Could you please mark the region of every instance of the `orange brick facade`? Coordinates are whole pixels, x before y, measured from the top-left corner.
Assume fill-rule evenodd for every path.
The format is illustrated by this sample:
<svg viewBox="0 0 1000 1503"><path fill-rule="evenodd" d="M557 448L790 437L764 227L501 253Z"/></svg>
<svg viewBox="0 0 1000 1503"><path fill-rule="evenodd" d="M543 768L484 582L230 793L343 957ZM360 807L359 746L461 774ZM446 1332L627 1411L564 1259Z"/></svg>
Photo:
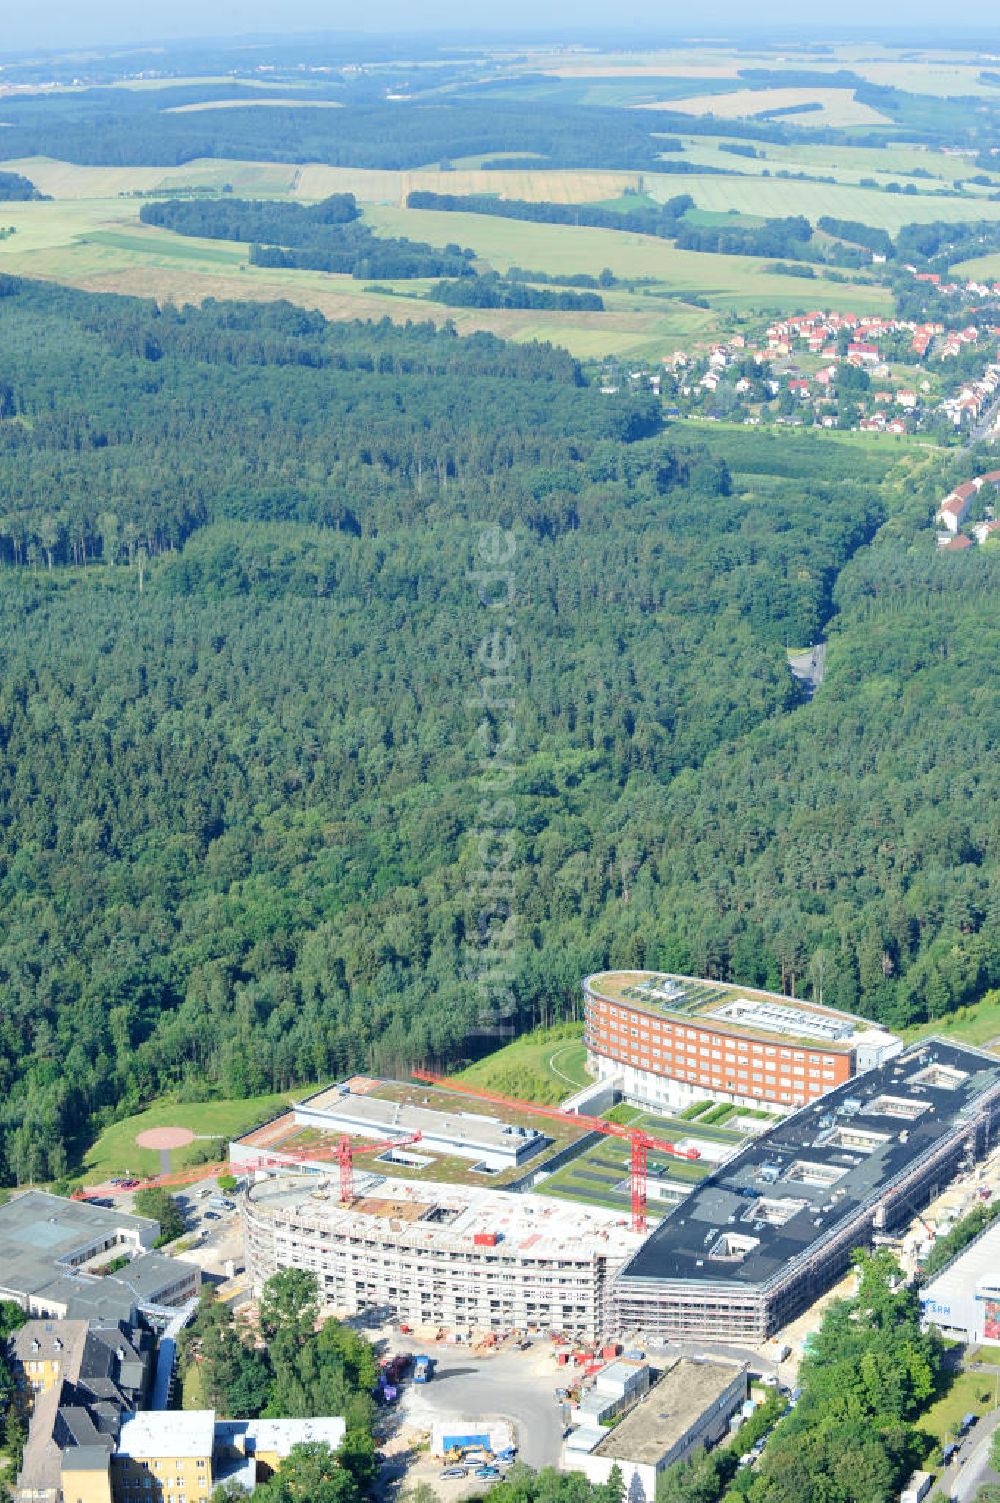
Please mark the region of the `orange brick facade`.
<svg viewBox="0 0 1000 1503"><path fill-rule="evenodd" d="M589 1054L712 1095L744 1101L756 1100L788 1109L808 1102L852 1078L852 1052L780 1041L757 1041L704 1023L696 1018L663 1019L623 1002L612 1002L585 992L585 1040Z"/></svg>

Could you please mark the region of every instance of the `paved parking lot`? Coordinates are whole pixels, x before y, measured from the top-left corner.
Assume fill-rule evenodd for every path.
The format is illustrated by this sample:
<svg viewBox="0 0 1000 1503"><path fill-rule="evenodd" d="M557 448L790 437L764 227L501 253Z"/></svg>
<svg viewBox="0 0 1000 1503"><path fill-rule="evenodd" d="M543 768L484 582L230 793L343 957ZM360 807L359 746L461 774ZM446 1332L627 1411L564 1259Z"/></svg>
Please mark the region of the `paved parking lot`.
<svg viewBox="0 0 1000 1503"><path fill-rule="evenodd" d="M186 1237L193 1244L184 1251L173 1254L182 1260L197 1264L205 1274L215 1278L228 1278L231 1271L240 1271L244 1262L244 1244L238 1197L220 1192L215 1180L211 1179L185 1187L174 1193L185 1217ZM212 1199L225 1199L232 1203L234 1209L228 1210L211 1204Z"/></svg>
<svg viewBox="0 0 1000 1503"><path fill-rule="evenodd" d="M429 1430L433 1423L456 1416L504 1418L515 1427L519 1458L534 1467L553 1465L558 1460L562 1435L562 1409L554 1400L554 1391L560 1380L547 1343L537 1351L505 1351L498 1354L480 1356L458 1348L433 1349L438 1361L433 1380L423 1386L407 1380L400 1402L400 1414L412 1427Z"/></svg>

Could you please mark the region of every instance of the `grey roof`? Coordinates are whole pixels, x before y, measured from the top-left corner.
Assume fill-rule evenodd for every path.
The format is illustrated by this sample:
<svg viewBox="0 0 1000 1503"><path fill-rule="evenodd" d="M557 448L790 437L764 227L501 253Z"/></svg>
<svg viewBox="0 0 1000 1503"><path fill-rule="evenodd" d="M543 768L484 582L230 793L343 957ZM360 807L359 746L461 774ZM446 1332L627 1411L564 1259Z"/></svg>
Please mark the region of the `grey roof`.
<svg viewBox="0 0 1000 1503"><path fill-rule="evenodd" d="M863 1073L783 1120L718 1168L661 1223L620 1274L623 1281L694 1281L703 1286L760 1287L878 1197L886 1185L931 1153L972 1113L983 1096L1000 1088L1000 1060L981 1051L934 1038L912 1047L880 1067Z"/></svg>
<svg viewBox="0 0 1000 1503"><path fill-rule="evenodd" d="M65 1275L40 1282L30 1293L35 1308L43 1307L54 1311L65 1310L68 1318L105 1322L131 1321L135 1315L137 1302L129 1287L113 1276L99 1278L82 1275Z"/></svg>
<svg viewBox="0 0 1000 1503"><path fill-rule="evenodd" d="M29 1191L0 1207L0 1297L14 1298L22 1305L99 1323L132 1322L139 1306L156 1302L163 1293L192 1274L192 1267L149 1250L159 1230L156 1221L84 1202L75 1202L40 1191ZM116 1273L98 1277L77 1267L92 1251L97 1261L122 1251L135 1253L130 1263Z"/></svg>
<svg viewBox="0 0 1000 1503"><path fill-rule="evenodd" d="M153 1338L117 1323L94 1327L83 1321L36 1319L27 1322L10 1340L9 1347L13 1359L23 1361L46 1359L59 1362L59 1379L35 1403L19 1483L21 1491L56 1492L62 1468L106 1468L124 1413L130 1411L145 1392Z"/></svg>
<svg viewBox="0 0 1000 1503"><path fill-rule="evenodd" d="M159 1295L183 1280L190 1279L197 1271L195 1265L177 1260L158 1252L147 1252L136 1257L115 1276L127 1287L133 1291L139 1303L156 1300Z"/></svg>
<svg viewBox="0 0 1000 1503"><path fill-rule="evenodd" d="M62 1470L92 1470L107 1472L109 1464L110 1449L103 1445L74 1446L62 1455Z"/></svg>

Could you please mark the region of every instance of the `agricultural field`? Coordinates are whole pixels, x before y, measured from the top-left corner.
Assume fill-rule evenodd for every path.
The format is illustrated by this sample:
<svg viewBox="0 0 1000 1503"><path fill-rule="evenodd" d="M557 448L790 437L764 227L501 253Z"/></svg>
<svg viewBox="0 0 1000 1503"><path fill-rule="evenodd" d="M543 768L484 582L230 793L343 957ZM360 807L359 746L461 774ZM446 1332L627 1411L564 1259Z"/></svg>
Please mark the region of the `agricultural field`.
<svg viewBox="0 0 1000 1503"><path fill-rule="evenodd" d="M379 207L366 210L367 221L386 234L409 236L442 246L453 240L469 247L500 271L517 264L553 274L596 273L607 266L620 278L648 278L675 295L688 292L708 299L714 307L737 313L759 308L800 309L820 303L850 311L884 311L890 307L889 294L883 287L832 283L771 274L764 269L770 262L755 257L712 255L675 249L669 242L644 235L592 228L535 223L472 214L425 210L401 210ZM745 212L752 214L752 196L748 194ZM609 306L616 304L614 293L605 299ZM776 188L789 190L793 185L774 184Z"/></svg>
<svg viewBox="0 0 1000 1503"><path fill-rule="evenodd" d="M773 111L784 111L809 106L793 117L796 124L806 126L872 126L889 124L888 117L871 107L856 100L850 88L780 88L746 89L723 93L710 93L669 101L669 107L693 115L712 115L722 118L747 118L764 116ZM650 109L664 107L668 100L641 106Z"/></svg>
<svg viewBox="0 0 1000 1503"><path fill-rule="evenodd" d="M893 193L855 186L805 182L777 178L702 176L695 174L681 178L664 175L645 174L644 189L652 197L663 202L678 193L689 193L699 208L724 212L733 208L738 213L773 218L802 213L814 223L822 215L858 220L896 234L905 223L940 221L959 222L975 219L1000 220L1000 204L983 198Z"/></svg>
<svg viewBox="0 0 1000 1503"><path fill-rule="evenodd" d="M861 178L871 178L883 185L891 181L905 182L912 179L921 193L953 191L955 182L967 179L971 171L968 159L931 148L891 144L883 148L858 146L849 148L822 143L797 142L794 146L770 142L742 142L735 138L680 135L686 161L724 171L754 175L766 172L773 176L777 171L800 172L835 178L838 183L857 186ZM723 148L734 145L753 145L756 157L737 156ZM971 197L991 190L971 183L964 191ZM1000 190L999 171L994 176Z"/></svg>
<svg viewBox="0 0 1000 1503"><path fill-rule="evenodd" d="M0 268L14 274L48 278L90 290L126 292L181 303L208 297L260 299L287 298L336 318L361 317L450 321L462 332L484 329L518 340L552 340L582 358L610 355L659 357L694 340L710 339L731 319L764 308L792 311L816 300L851 311L881 311L890 305L885 289L771 275L758 258L715 256L676 250L666 241L628 233L370 205L365 216L376 229L444 245L458 239L501 272L516 263L557 275L611 268L619 277L649 279L650 285L633 293L619 288L606 294L604 312L453 309L420 299L428 284L410 281L372 287L342 275L248 266L246 245L183 236L140 224L140 199L79 196L80 178L70 184L75 195L48 202L8 203L0 211L0 222L15 227L16 234L0 242ZM710 306L702 308L684 300L685 294L705 299ZM76 169L71 174L101 173L118 169ZM314 175L334 169L309 168Z"/></svg>
<svg viewBox="0 0 1000 1503"><path fill-rule="evenodd" d="M112 167L80 165L43 157L4 160L0 168L26 176L46 195L57 200L112 200L123 194L182 189L191 187L221 189L228 184L238 193L260 196L283 196L293 192L302 170L297 164L198 158L175 167Z"/></svg>
<svg viewBox="0 0 1000 1503"><path fill-rule="evenodd" d="M1000 253L993 253L955 265L954 271L957 276L978 280L987 281L1000 280Z"/></svg>

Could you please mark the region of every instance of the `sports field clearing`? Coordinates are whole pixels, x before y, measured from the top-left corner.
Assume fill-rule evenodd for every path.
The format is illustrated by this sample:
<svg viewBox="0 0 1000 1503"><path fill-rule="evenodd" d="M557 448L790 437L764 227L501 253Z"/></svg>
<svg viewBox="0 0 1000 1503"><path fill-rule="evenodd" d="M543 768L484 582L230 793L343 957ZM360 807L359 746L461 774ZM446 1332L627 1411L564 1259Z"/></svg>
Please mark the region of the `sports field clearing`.
<svg viewBox="0 0 1000 1503"><path fill-rule="evenodd" d="M771 112L806 105L820 106L788 117L797 126L865 126L890 124L888 117L871 107L856 100L850 88L780 88L749 89L717 94L708 94L638 106L645 109L668 108L692 115L711 115L725 119L755 117Z"/></svg>
<svg viewBox="0 0 1000 1503"><path fill-rule="evenodd" d="M97 1184L119 1175L151 1176L160 1172L160 1153L154 1148L139 1148L135 1141L138 1134L153 1128L172 1126L186 1127L197 1135L193 1144L172 1150L172 1168L179 1169L191 1163L206 1140L227 1139L241 1135L278 1113L292 1101L292 1094L280 1093L256 1098L188 1103L180 1103L164 1099L137 1114L108 1126L84 1156L81 1168L72 1178ZM305 1086L299 1095L308 1094Z"/></svg>

